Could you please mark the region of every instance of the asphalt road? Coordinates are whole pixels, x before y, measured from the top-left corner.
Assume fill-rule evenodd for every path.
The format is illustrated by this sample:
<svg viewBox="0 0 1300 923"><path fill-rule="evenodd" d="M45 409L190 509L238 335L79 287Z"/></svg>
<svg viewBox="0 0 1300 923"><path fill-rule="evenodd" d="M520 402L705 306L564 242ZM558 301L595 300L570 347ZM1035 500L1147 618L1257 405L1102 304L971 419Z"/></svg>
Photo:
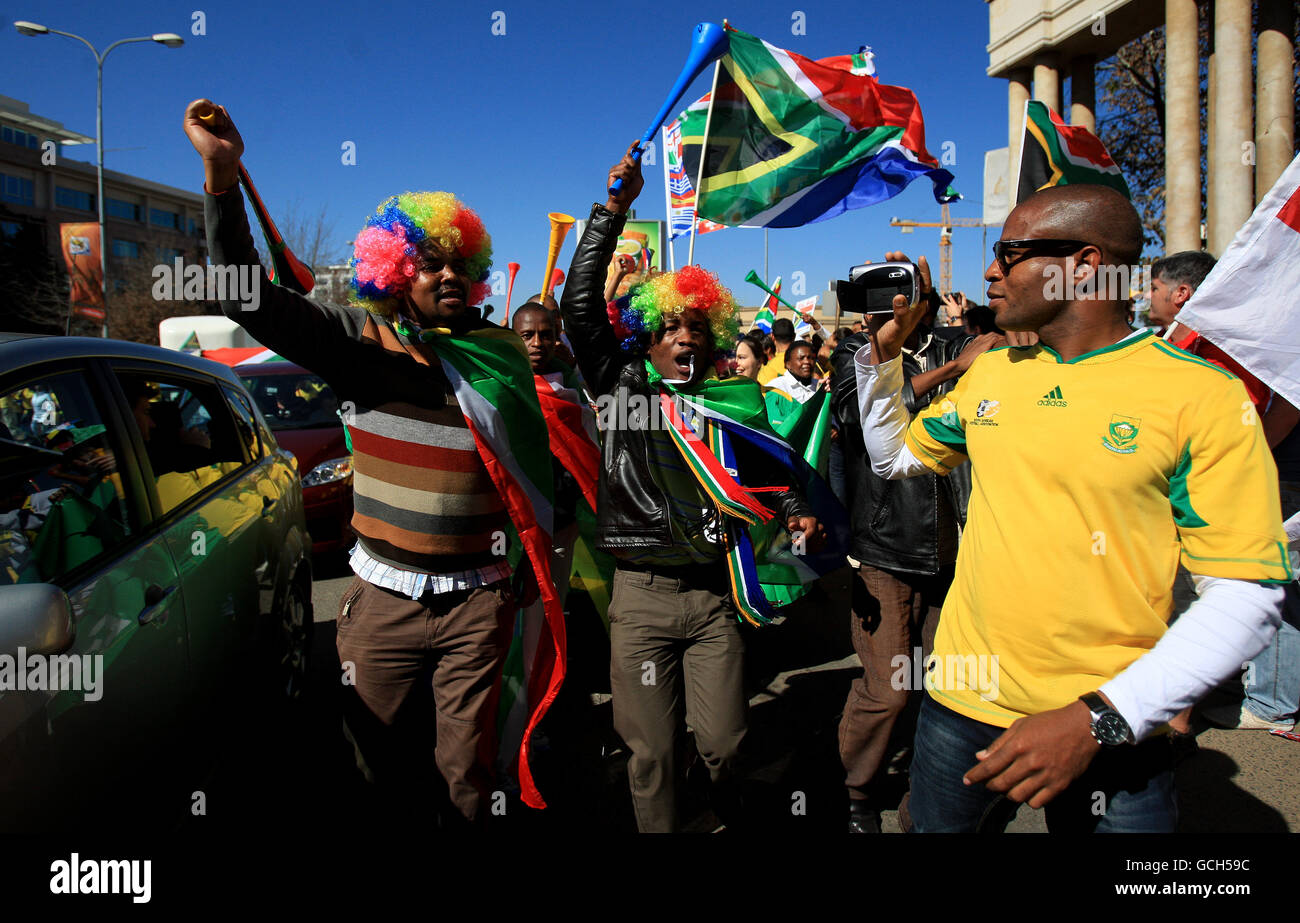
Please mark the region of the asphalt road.
<svg viewBox="0 0 1300 923"><path fill-rule="evenodd" d="M782 625L747 634L747 680L751 693L751 728L746 744L744 773L747 803L763 828L841 833L847 808L837 747L837 722L850 683L861 668L849 642L847 609L850 572L847 568L823 580L823 589ZM569 683L555 713L560 720L538 750L538 777L552 807L539 815L511 800L512 823L526 828L555 827L631 832L634 828L625 775L626 752L612 729L607 680L607 644L589 620L575 634ZM1199 726L1199 750L1177 768L1182 832L1300 832L1300 744L1258 731L1222 731ZM277 736L280 745L298 748L288 762L316 774L331 798L357 799L364 788L353 767L332 692L339 678L332 625L351 575L342 556L319 561L313 596L316 624L312 673L315 686L308 708ZM718 825L707 804L707 777L698 763L691 769L682 807L687 829L705 831ZM901 798L906 789L906 734L897 743L886 782L887 794ZM1043 812L1022 807L1008 832L1044 832ZM887 810L882 819L885 832L898 831L897 812Z"/></svg>

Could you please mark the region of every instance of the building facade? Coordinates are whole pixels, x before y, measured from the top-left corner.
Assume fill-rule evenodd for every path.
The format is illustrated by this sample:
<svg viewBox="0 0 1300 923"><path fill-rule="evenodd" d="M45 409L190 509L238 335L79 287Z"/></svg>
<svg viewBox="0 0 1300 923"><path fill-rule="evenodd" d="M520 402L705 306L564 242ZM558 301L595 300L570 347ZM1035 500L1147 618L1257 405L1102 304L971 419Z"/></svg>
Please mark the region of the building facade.
<svg viewBox="0 0 1300 923"><path fill-rule="evenodd" d="M1163 25L1165 29L1165 253L1201 249L1203 225L1207 250L1218 257L1294 157L1294 54L1295 20L1293 0L1257 0L1257 29L1252 28L1252 0L989 0L989 75L1008 81L1009 188L1015 196L1025 101L1032 98L1043 102L1074 124L1096 131L1094 65L1134 39ZM1203 19L1210 30L1206 215L1200 209L1201 174L1199 50L1198 33ZM1064 108L1068 78L1069 108ZM1252 50L1257 60L1252 74Z"/></svg>
<svg viewBox="0 0 1300 923"><path fill-rule="evenodd" d="M0 236L16 234L24 224L41 224L48 252L63 266L59 251L59 223L98 221L96 165L65 158L65 147L94 143L95 139L65 129L61 123L31 113L26 103L0 95ZM145 271L159 263L169 263L179 255L188 262L206 262L206 246L202 195L112 171L104 170L105 230L110 300L115 286L127 272Z"/></svg>

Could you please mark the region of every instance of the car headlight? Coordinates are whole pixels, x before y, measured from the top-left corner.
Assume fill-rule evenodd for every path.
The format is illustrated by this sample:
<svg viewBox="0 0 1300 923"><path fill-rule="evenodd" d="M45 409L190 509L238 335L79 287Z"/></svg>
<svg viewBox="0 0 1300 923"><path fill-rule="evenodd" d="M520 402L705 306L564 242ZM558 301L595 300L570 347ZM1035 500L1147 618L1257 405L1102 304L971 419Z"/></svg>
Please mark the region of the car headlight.
<svg viewBox="0 0 1300 923"><path fill-rule="evenodd" d="M316 486L336 482L351 476L353 468L351 455L326 461L318 465L302 478L302 486Z"/></svg>

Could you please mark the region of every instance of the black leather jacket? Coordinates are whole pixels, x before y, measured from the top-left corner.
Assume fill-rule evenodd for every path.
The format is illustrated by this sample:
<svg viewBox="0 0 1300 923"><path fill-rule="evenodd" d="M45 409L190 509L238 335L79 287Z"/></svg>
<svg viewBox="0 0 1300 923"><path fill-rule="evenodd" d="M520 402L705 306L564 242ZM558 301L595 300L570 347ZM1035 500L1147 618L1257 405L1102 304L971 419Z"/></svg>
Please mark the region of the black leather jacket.
<svg viewBox="0 0 1300 923"><path fill-rule="evenodd" d="M560 305L565 329L592 397L611 395L625 406L629 395L658 395L648 382L642 354L623 353L607 314L603 291L609 262L626 218L595 205L570 267ZM667 495L650 474L650 449L645 428L611 427L603 433L602 468L597 497L597 546L617 555L619 549L671 547L672 541ZM738 461L757 485L791 484L788 473L766 462L765 456L737 443ZM790 517L811 515L810 508L795 489L765 495L764 504L774 507L783 522Z"/></svg>
<svg viewBox="0 0 1300 923"><path fill-rule="evenodd" d="M864 331L842 341L832 355L833 410L840 426L853 534L850 553L860 561L882 569L933 575L956 560L958 521L964 528L971 484L969 462L962 465L943 478L930 474L891 482L874 474L862 438L853 356L868 339ZM917 398L912 391L911 378L923 371L918 360L904 353L904 402L913 415L928 406L931 400L953 388L955 379ZM933 335L920 353L934 369L957 357L973 337L964 335L952 340Z"/></svg>

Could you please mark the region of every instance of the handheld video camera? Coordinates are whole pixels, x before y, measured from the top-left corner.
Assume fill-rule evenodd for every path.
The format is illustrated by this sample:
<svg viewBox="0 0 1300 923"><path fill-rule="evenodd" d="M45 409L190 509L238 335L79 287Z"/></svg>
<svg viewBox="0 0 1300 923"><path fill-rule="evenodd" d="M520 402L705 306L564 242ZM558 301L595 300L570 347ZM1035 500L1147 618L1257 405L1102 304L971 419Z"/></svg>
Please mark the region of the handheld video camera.
<svg viewBox="0 0 1300 923"><path fill-rule="evenodd" d="M909 262L885 262L859 265L850 268L848 280L837 280L835 288L841 312L848 314L893 314L893 298L900 293L907 298L909 307L915 307L922 296L917 264Z"/></svg>

